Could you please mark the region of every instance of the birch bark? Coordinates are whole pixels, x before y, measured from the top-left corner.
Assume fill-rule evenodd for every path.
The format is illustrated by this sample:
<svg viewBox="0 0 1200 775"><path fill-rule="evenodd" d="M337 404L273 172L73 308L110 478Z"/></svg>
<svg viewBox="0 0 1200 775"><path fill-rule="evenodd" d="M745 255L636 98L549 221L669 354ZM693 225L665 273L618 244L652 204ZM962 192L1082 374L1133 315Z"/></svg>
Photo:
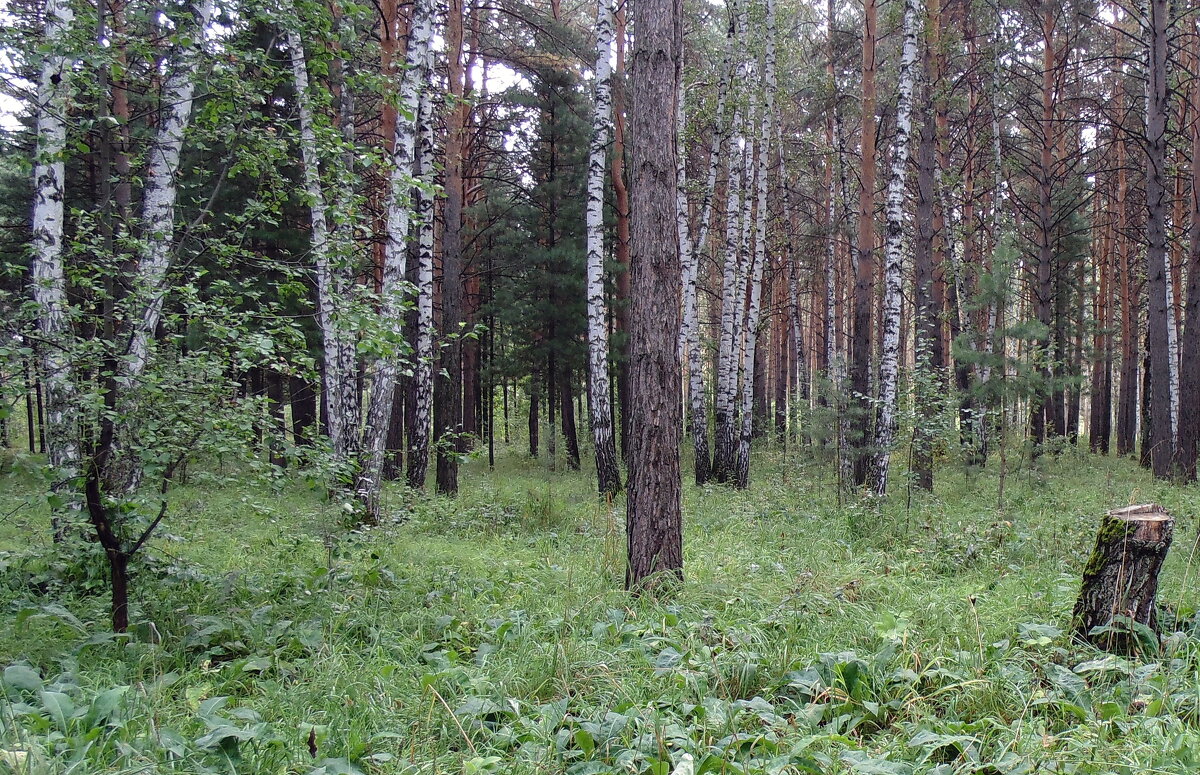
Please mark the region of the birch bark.
<svg viewBox="0 0 1200 775"><path fill-rule="evenodd" d="M411 33L406 54L406 68L400 88L387 210L385 262L382 287L381 316L398 339L402 335L405 256L411 210L409 189L412 183L417 114L421 92L428 87L432 66L430 42L432 37L433 9L431 0L416 0L413 4ZM399 366L397 354L388 354L377 359L371 367L371 391L355 488L355 493L366 521L379 521L383 462L387 430L390 422Z"/></svg>
<svg viewBox="0 0 1200 775"><path fill-rule="evenodd" d="M32 223L33 245L32 270L32 294L38 313L39 333L43 340L38 348L44 391L44 448L57 490L66 494L78 473L79 453L74 385L71 378L67 344L70 327L67 317L66 282L62 254L64 227L64 152L67 132L66 117L71 61L62 51L74 16L67 0L48 0L45 12L44 42L49 52L42 63L38 82ZM62 528L56 524L56 535Z"/></svg>
<svg viewBox="0 0 1200 775"><path fill-rule="evenodd" d="M753 403L755 372L754 365L760 325L761 309L762 279L767 257L766 248L769 141L771 137L776 84L775 21L775 0L766 0L766 41L763 72L764 102L760 123L760 134L757 151L757 175L754 252L749 275L749 305L745 328L745 376L742 383L740 424L735 483L740 490L748 487L750 444L753 433Z"/></svg>
<svg viewBox="0 0 1200 775"><path fill-rule="evenodd" d="M420 180L417 209L417 310L413 394L414 398L413 423L409 433L408 467L406 473L408 486L417 489L424 489L428 466L433 403L434 363L433 338L434 323L433 306L434 203L433 186L435 181L432 100L429 94L422 94L418 116L420 136L417 157Z"/></svg>
<svg viewBox="0 0 1200 775"><path fill-rule="evenodd" d="M919 27L919 0L906 0L904 11L904 39L898 87L897 125L886 205L883 327L880 373L880 414L876 438L877 451L874 469L873 489L877 495L886 495L892 444L895 439L897 424L899 345L901 317L900 312L903 277L902 237L906 174L912 121L913 93L915 85Z"/></svg>
<svg viewBox="0 0 1200 775"><path fill-rule="evenodd" d="M334 257L332 250L326 203L320 176L320 151L317 144L307 64L300 34L295 29L288 29L287 38L300 124L300 147L304 186L309 203L311 230L311 253L315 268L317 299L317 322L322 334L323 354L323 391L326 402L328 432L335 459L339 462L346 462L347 435L353 431L348 425L342 397L349 376L343 369L343 340L346 336L338 327L335 313L341 297L335 280Z"/></svg>
<svg viewBox="0 0 1200 775"><path fill-rule="evenodd" d="M604 287L603 208L606 154L612 128L611 77L611 53L614 37L612 10L610 0L599 0L597 6L596 33L596 58L594 76L594 112L588 164L586 220L587 280L586 288L588 325L590 418L595 452L598 489L601 495L610 495L619 491L621 487L609 399L610 389L608 353L609 347ZM679 231L681 238L686 238L686 220ZM687 270L685 266L685 290Z"/></svg>
<svg viewBox="0 0 1200 775"><path fill-rule="evenodd" d="M170 69L163 87L162 103L165 107L149 157L143 201L143 247L135 280L133 322L122 371L125 380L134 380L144 372L149 356L149 346L159 322L166 290L166 275L171 263L174 244L174 217L177 194L176 174L185 131L190 121L198 68L202 54L199 42L194 42L180 51L178 64ZM213 14L213 0L203 0L196 9L196 41L202 40Z"/></svg>

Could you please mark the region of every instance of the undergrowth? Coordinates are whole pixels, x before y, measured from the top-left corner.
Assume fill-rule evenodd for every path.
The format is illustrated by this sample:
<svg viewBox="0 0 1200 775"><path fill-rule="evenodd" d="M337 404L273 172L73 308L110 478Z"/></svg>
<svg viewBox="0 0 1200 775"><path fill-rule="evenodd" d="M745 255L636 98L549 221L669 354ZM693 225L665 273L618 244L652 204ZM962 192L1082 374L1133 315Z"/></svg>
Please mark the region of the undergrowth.
<svg viewBox="0 0 1200 775"><path fill-rule="evenodd" d="M134 581L130 633L117 637L108 632L103 557L85 547L55 548L33 479L9 472L0 485L0 703L0 773L529 773L687 775L706 773L992 773L1184 773L1200 767L1200 643L1195 632L1194 519L1198 491L1155 482L1133 464L1069 451L1008 474L1001 510L996 472L940 469L934 495L898 493L885 503L838 499L829 466L801 452L768 449L756 457L750 491L685 486L685 586L671 600L632 599L623 592L623 506L597 503L589 473L552 473L514 451L501 455L495 472L472 460L457 501L396 489L388 493L391 521L367 530L347 531L320 489L288 474L267 485L198 471L173 497L173 515ZM1102 511L1135 501L1159 501L1177 516L1176 541L1161 581L1166 637L1131 658L1112 656L1075 644L1063 633Z"/></svg>

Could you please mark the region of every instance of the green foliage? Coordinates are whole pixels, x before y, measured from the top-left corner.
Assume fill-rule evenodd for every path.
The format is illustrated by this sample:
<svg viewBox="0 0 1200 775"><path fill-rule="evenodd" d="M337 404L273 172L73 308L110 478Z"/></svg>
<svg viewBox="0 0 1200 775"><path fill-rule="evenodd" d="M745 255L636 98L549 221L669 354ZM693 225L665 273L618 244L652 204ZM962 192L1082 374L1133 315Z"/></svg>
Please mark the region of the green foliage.
<svg viewBox="0 0 1200 775"><path fill-rule="evenodd" d="M939 468L937 493L916 497L910 522L899 499L864 510L849 524L854 505L838 506L825 464L760 454L761 484L748 491L685 487L687 583L673 601L630 600L610 573L606 546L615 515L597 504L584 474L549 474L514 450L500 456L495 477L469 461L458 501L398 490L386 493L409 520L334 538L335 509L318 485L294 477L278 485L201 466L172 496L187 518L151 544L156 584L135 586L129 635L107 633L105 604L75 566L57 566L54 551L17 548L29 535L44 535L47 512L27 474L9 474L0 489L0 509L30 503L0 529L0 665L7 666L0 709L0 772L107 772L141 768L195 772L474 772L1017 773L1188 772L1200 741L1200 708L1194 699L1200 644L1194 633L1186 551L1169 556L1161 590L1167 638L1141 661L1106 655L1072 643L1065 631L1099 512L1137 492L1183 514L1197 506L1195 492L1154 482L1128 462L1090 458L1096 473L1068 454L1027 475L1012 473L1005 521L994 518L994 471L971 477Z"/></svg>

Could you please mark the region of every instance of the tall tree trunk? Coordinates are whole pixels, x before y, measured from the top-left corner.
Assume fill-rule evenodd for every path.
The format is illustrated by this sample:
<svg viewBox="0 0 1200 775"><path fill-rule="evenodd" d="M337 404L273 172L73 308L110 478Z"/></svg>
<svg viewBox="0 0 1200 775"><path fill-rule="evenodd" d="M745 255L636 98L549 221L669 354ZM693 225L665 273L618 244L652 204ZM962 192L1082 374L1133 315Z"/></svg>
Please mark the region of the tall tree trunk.
<svg viewBox="0 0 1200 775"><path fill-rule="evenodd" d="M878 449L875 461L873 487L877 495L886 495L890 463L891 447L894 442L898 423L898 399L901 311L901 297L903 290L903 267L902 240L906 174L908 161L920 18L918 0L906 0L904 12L904 38L898 86L897 128L893 146L893 157L886 202L884 301L880 375L880 413L875 443Z"/></svg>
<svg viewBox="0 0 1200 775"><path fill-rule="evenodd" d="M675 122L678 70L682 65L682 5L680 0L642 0L633 6L637 35L634 41L632 99L637 108L631 120L632 152L630 361L629 488L627 503L628 566L625 585L632 590L652 589L661 583L662 575L682 578L682 531L679 445L681 424L679 394L681 373L678 350L681 266L676 235L675 159L676 149Z"/></svg>
<svg viewBox="0 0 1200 775"><path fill-rule="evenodd" d="M387 242L382 287L381 316L397 337L403 334L403 284L411 207L409 190L412 178L420 95L428 84L432 65L430 43L432 36L433 9L429 0L414 0L410 36L406 53L406 68L400 88L387 208ZM367 414L355 491L365 521L377 521L379 517L383 459L388 428L391 418L399 365L397 356L388 353L372 363L372 389Z"/></svg>
<svg viewBox="0 0 1200 775"><path fill-rule="evenodd" d="M620 335L621 346L616 361L616 388L620 433L619 445L623 456L627 453L629 428L628 424L629 410L629 345L628 341L630 293L630 202L625 170L626 145L625 140L625 73L626 13L624 4L618 3L614 11L615 33L615 67L613 75L613 154L610 174L613 187L613 202L615 229L614 257L618 266L615 281L616 298L613 313L615 329Z"/></svg>
<svg viewBox="0 0 1200 775"><path fill-rule="evenodd" d="M203 0L196 8L196 40L180 52L164 83L162 100L166 110L160 113L156 137L150 151L144 191L142 220L145 233L133 293L136 300L123 369L123 377L135 379L142 374L148 362L149 347L159 323L166 290L166 275L173 257L175 204L177 196L176 174L185 131L189 123L201 54L200 43L213 13L213 0Z"/></svg>
<svg viewBox="0 0 1200 775"><path fill-rule="evenodd" d="M453 102L447 118L444 164L445 168L442 245L442 333L449 338L442 346L441 368L436 379L434 421L437 437L437 488L440 493L454 495L458 490L458 454L467 450L462 433L462 359L463 343L458 334L463 319L463 257L462 234L463 180L463 137L468 107L463 100L465 86L462 61L463 45L463 0L450 0L446 28L446 44L450 93Z"/></svg>
<svg viewBox="0 0 1200 775"><path fill-rule="evenodd" d="M776 89L775 0L766 0L766 36L763 81L765 99L760 120L760 132L757 146L755 240L752 263L749 273L749 302L745 330L745 353L746 373L742 389L741 404L741 422L736 463L736 486L741 489L748 487L750 446L754 428L754 398L760 379L758 364L760 354L758 346L761 324L762 285L767 256L768 161L770 157L770 141L773 135L774 99Z"/></svg>
<svg viewBox="0 0 1200 775"><path fill-rule="evenodd" d="M1051 4L1045 4L1043 12L1042 114L1039 128L1041 145L1037 175L1039 201L1036 228L1037 259L1034 291L1035 313L1045 332L1038 342L1039 351L1037 355L1041 380L1030 403L1031 436L1034 442L1036 455L1046 440L1047 424L1053 425L1053 370L1051 366L1051 333L1054 327L1053 302L1054 298L1053 287L1054 242L1052 233L1053 225L1053 201L1055 134L1055 110L1056 98L1054 84L1056 62L1054 45L1056 8Z"/></svg>
<svg viewBox="0 0 1200 775"><path fill-rule="evenodd" d="M1151 462L1154 476L1166 479L1171 474L1174 436L1172 431L1170 341L1168 318L1169 291L1166 234L1166 190L1165 186L1167 89L1167 52L1168 0L1149 0L1149 82L1146 114L1147 138L1146 176L1147 226L1148 328L1151 383L1150 419L1152 426Z"/></svg>
<svg viewBox="0 0 1200 775"><path fill-rule="evenodd" d="M733 152L727 154L726 213L724 263L722 275L720 330L717 355L715 409L715 442L711 476L719 482L728 482L734 475L736 446L734 393L736 386L738 340L735 334L737 329L736 320L740 316L744 301L739 280L741 275L740 226L742 182L742 164ZM742 144L745 140L741 130L741 110L735 108L733 119L734 133L731 149Z"/></svg>
<svg viewBox="0 0 1200 775"><path fill-rule="evenodd" d="M1116 227L1115 232L1121 294L1121 362L1117 414L1116 439L1116 454L1121 455L1132 455L1136 447L1138 376L1138 345L1136 335L1138 296L1132 276L1133 269L1126 229L1128 212L1127 205L1126 145L1123 130L1118 125L1116 145L1117 161Z"/></svg>
<svg viewBox="0 0 1200 775"><path fill-rule="evenodd" d="M587 244L587 273L586 296L588 323L589 370L588 391L590 410L589 415L595 452L598 489L601 496L616 493L621 488L610 402L608 321L605 300L604 267L604 230L603 217L605 162L611 130L611 75L610 62L613 39L613 24L610 0L598 0L596 30L597 35L594 89L594 112L587 178L586 236Z"/></svg>
<svg viewBox="0 0 1200 775"><path fill-rule="evenodd" d="M1190 124L1188 128L1192 142L1191 165L1191 189L1189 203L1189 239L1185 325L1182 340L1182 366L1180 376L1180 394L1178 432L1176 450L1176 466L1187 481L1195 481L1197 477L1197 448L1200 443L1200 345L1200 79L1193 79L1190 95ZM1191 60L1194 69L1200 58L1200 30L1193 15L1191 32L1195 42Z"/></svg>
<svg viewBox="0 0 1200 775"><path fill-rule="evenodd" d="M730 0L725 54L721 67L721 78L711 131L711 141L706 179L701 201L699 222L695 240L690 239L686 206L686 149L682 141L684 125L684 95L681 87L677 109L677 135L680 139L677 157L678 201L681 249L687 247L681 254L683 269L683 344L688 362L689 425L693 441L695 483L700 486L709 480L712 467L708 438L708 414L699 331L698 289L700 258L708 247L721 154L728 128L725 124L726 107L732 74L737 32L738 7L737 0Z"/></svg>
<svg viewBox="0 0 1200 775"><path fill-rule="evenodd" d="M37 90L36 141L33 176L34 190L32 220L32 294L38 315L38 329L44 343L37 350L45 387L45 416L43 448L56 490L63 496L73 491L80 463L76 392L72 378L68 345L71 331L67 317L66 280L63 259L65 176L63 159L67 132L66 121L72 63L66 52L74 15L68 0L48 0L45 11L44 44L48 52L41 65ZM35 428L30 410L28 430L32 452ZM55 519L55 537L62 537L64 526Z"/></svg>
<svg viewBox="0 0 1200 775"><path fill-rule="evenodd" d="M413 410L408 432L408 464L406 476L408 486L415 489L424 489L428 470L434 389L434 219L434 202L433 187L436 181L432 95L422 94L419 103L419 137L416 160L422 184L417 193L416 298L415 361L413 368Z"/></svg>
<svg viewBox="0 0 1200 775"><path fill-rule="evenodd" d="M871 413L866 407L870 406L871 316L874 276L876 153L876 89L875 85L877 8L876 0L865 0L862 48L862 95L861 102L862 124L861 150L862 166L860 178L858 224L858 240L855 252L855 274L850 375L851 389L862 408L853 419L852 437L849 441L854 445L852 476L855 487L866 485L871 458L866 446L871 438Z"/></svg>
<svg viewBox="0 0 1200 775"><path fill-rule="evenodd" d="M327 414L327 431L336 461L346 462L347 436L358 431L350 426L348 414L353 375L345 371L344 366L352 359L354 344L338 325L336 311L342 301L339 297L334 265L339 259L332 250L323 188L320 177L320 152L318 148L306 60L301 37L297 30L289 29L286 33L299 116L300 136L299 140L305 193L309 201L311 240L310 250L316 269L317 321L322 337L322 393Z"/></svg>

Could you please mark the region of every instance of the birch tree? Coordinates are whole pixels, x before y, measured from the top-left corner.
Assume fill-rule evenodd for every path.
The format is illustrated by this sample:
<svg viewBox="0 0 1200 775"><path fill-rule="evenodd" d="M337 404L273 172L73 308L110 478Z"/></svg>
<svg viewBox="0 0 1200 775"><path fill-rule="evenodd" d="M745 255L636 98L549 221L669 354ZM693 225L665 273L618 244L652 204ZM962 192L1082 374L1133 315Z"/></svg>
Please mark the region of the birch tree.
<svg viewBox="0 0 1200 775"><path fill-rule="evenodd" d="M763 78L764 90L764 104L760 121L760 133L757 145L755 243L751 269L748 273L749 284L749 306L746 319L744 362L746 366L741 392L740 425L735 477L735 484L740 489L748 488L750 445L753 429L754 362L759 333L761 312L762 278L767 258L766 250L769 141L772 136L772 124L776 84L775 21L775 0L767 0L766 15L766 41Z"/></svg>
<svg viewBox="0 0 1200 775"><path fill-rule="evenodd" d="M410 194L417 129L416 122L421 92L428 87L432 65L431 43L433 23L432 0L416 0L413 4L410 37L406 53L406 66L400 88L387 202L386 239L380 314L397 342L402 338L405 257L411 211ZM371 388L355 490L365 520L374 521L379 519L383 464L387 432L391 418L399 365L399 353L387 352L376 359L370 368Z"/></svg>
<svg viewBox="0 0 1200 775"><path fill-rule="evenodd" d="M686 149L681 140L677 156L681 258L683 265L683 312L682 345L688 364L689 425L693 441L695 482L698 486L707 482L713 470L708 439L708 412L699 334L698 284L700 260L708 245L716 186L722 152L729 129L725 122L725 117L736 46L739 14L737 0L730 0L725 53L721 66L717 100L712 127L707 173L699 209L700 215L695 237L691 237L687 216ZM684 98L681 90L677 118L677 134L682 139L684 126Z"/></svg>
<svg viewBox="0 0 1200 775"><path fill-rule="evenodd" d="M309 206L311 229L311 253L315 271L317 297L316 314L322 340L323 361L322 390L325 403L328 433L335 460L345 464L351 444L350 438L359 432L350 408L354 401L354 342L352 336L341 327L337 318L338 306L344 302L345 286L340 261L331 238L325 196L320 173L321 155L317 140L312 97L302 37L296 29L289 29L286 33L299 119L300 133L299 141L305 191Z"/></svg>
<svg viewBox="0 0 1200 775"><path fill-rule="evenodd" d="M415 358L413 377L414 408L412 426L409 430L408 465L406 475L408 486L417 489L424 489L429 460L434 382L433 256L434 252L434 137L432 96L426 93L421 96L418 117L419 144L417 154L419 177L417 216L417 252Z"/></svg>
<svg viewBox="0 0 1200 775"><path fill-rule="evenodd" d="M897 125L886 205L884 288L882 349L880 371L880 411L876 439L877 449L872 486L877 495L886 495L891 451L895 438L897 423L898 376L903 268L902 242L905 187L911 129L920 18L919 0L905 0L904 15L904 38L898 87Z"/></svg>
<svg viewBox="0 0 1200 775"><path fill-rule="evenodd" d="M74 387L66 344L71 331L67 318L66 281L63 260L64 214L64 155L67 130L66 120L71 60L64 52L74 15L67 0L48 0L45 12L44 43L47 53L41 65L37 87L36 140L34 164L32 292L38 316L38 331L42 339L38 348L44 391L45 419L45 452L57 491L68 492L78 472L79 453ZM56 525L56 536L61 534L62 525Z"/></svg>
<svg viewBox="0 0 1200 775"><path fill-rule="evenodd" d="M611 52L613 41L613 21L610 0L598 0L596 23L596 55L594 75L594 112L587 173L586 238L587 262L586 289L590 415L596 463L598 488L601 495L610 495L619 491L621 486L612 421L608 353L609 347L605 298L603 211L607 148L611 134L612 114L611 91Z"/></svg>
<svg viewBox="0 0 1200 775"><path fill-rule="evenodd" d="M213 14L213 0L203 0L196 8L195 30L192 41L180 44L181 49L168 71L163 87L161 112L155 140L149 151L143 202L142 223L144 234L135 287L135 307L132 316L133 322L122 376L134 380L144 372L149 355L149 346L160 319L166 290L166 275L173 259L175 206L178 192L177 175L185 131L190 121L201 53L200 45ZM170 22L163 16L164 27Z"/></svg>

